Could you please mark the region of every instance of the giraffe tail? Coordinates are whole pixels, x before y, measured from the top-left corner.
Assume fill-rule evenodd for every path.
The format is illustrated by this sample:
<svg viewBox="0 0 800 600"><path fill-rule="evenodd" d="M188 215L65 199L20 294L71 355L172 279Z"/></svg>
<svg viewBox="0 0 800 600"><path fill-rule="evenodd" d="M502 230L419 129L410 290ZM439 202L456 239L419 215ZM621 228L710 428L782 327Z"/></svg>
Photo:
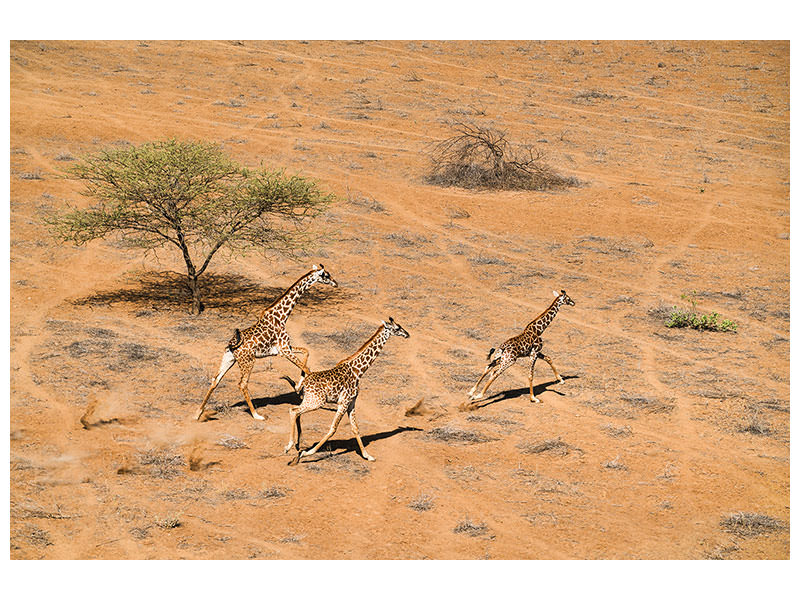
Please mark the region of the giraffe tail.
<svg viewBox="0 0 800 600"><path fill-rule="evenodd" d="M237 349L241 345L243 341L241 332L238 328L235 329L233 334L227 345L228 349L233 350Z"/></svg>
<svg viewBox="0 0 800 600"><path fill-rule="evenodd" d="M284 375L280 378L285 380L293 387L295 391L299 394L303 387L305 376L301 374L300 380L296 384L288 375Z"/></svg>

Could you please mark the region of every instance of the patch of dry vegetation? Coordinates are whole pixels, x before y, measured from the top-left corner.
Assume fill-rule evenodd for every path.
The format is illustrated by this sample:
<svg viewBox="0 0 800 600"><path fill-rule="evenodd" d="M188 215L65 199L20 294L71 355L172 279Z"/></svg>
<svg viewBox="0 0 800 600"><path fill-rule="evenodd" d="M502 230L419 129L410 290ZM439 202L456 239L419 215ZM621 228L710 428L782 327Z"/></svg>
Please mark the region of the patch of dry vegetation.
<svg viewBox="0 0 800 600"><path fill-rule="evenodd" d="M432 167L425 181L438 186L455 186L470 189L547 190L579 185L577 178L561 176L543 162L544 157L541 152L528 145L515 146L509 143L506 132L490 127L469 123L458 122L452 125L453 135L436 145L431 152Z"/></svg>

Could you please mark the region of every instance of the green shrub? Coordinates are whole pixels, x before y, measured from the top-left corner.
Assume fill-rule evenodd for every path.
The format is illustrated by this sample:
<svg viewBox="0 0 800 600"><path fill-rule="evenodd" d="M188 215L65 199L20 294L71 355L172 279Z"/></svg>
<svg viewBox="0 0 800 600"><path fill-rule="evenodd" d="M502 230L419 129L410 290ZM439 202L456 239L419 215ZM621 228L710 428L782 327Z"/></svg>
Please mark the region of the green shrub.
<svg viewBox="0 0 800 600"><path fill-rule="evenodd" d="M696 302L694 298L695 292L690 295L683 294L681 298L690 302L692 307L691 310L687 309L681 309L675 306L665 322L666 327L675 328L689 327L694 329L726 332L731 331L735 332L738 326L734 321L727 319L719 319L718 313L703 314L696 311Z"/></svg>

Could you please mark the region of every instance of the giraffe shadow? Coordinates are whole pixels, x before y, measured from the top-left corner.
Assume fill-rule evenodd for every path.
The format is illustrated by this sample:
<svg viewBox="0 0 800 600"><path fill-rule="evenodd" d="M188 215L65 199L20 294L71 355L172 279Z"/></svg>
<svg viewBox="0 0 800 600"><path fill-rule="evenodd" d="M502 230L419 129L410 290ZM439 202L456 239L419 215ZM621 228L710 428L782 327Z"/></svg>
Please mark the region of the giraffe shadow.
<svg viewBox="0 0 800 600"><path fill-rule="evenodd" d="M359 454L360 450L356 439L354 438L329 440L321 447L319 452L311 456L302 458L302 463L311 463L341 456L353 452ZM392 430L371 434L361 436L365 446L368 446L371 442L392 437L398 434L411 431L423 431L420 428L408 426L399 426ZM314 444L305 449L311 448Z"/></svg>
<svg viewBox="0 0 800 600"><path fill-rule="evenodd" d="M496 403L521 397L529 397L531 389L527 386L519 388L496 393L482 400L462 405L463 410L476 410ZM541 384L534 385L534 394L538 396L545 391L550 391L564 397L566 394L553 388L559 385L558 381L552 381ZM562 377L565 381L578 378L578 375L567 375Z"/></svg>

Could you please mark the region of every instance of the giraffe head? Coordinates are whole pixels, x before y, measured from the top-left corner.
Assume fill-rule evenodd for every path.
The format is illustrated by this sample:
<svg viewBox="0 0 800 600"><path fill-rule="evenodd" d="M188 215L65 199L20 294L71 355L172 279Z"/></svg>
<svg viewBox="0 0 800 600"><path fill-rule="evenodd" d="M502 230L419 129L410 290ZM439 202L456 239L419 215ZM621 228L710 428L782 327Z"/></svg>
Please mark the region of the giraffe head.
<svg viewBox="0 0 800 600"><path fill-rule="evenodd" d="M316 281L329 285L333 287L337 287L338 285L336 281L332 277L328 271L321 264L318 266L313 264L313 270L316 276Z"/></svg>
<svg viewBox="0 0 800 600"><path fill-rule="evenodd" d="M394 321L393 317L390 317L388 321L383 321L383 325L388 331L390 335L395 335L407 338L409 337L409 333L401 326Z"/></svg>
<svg viewBox="0 0 800 600"><path fill-rule="evenodd" d="M564 304L568 305L573 306L575 305L574 301L568 296L564 290L561 290L560 294L554 289L553 294L558 300L558 307Z"/></svg>

